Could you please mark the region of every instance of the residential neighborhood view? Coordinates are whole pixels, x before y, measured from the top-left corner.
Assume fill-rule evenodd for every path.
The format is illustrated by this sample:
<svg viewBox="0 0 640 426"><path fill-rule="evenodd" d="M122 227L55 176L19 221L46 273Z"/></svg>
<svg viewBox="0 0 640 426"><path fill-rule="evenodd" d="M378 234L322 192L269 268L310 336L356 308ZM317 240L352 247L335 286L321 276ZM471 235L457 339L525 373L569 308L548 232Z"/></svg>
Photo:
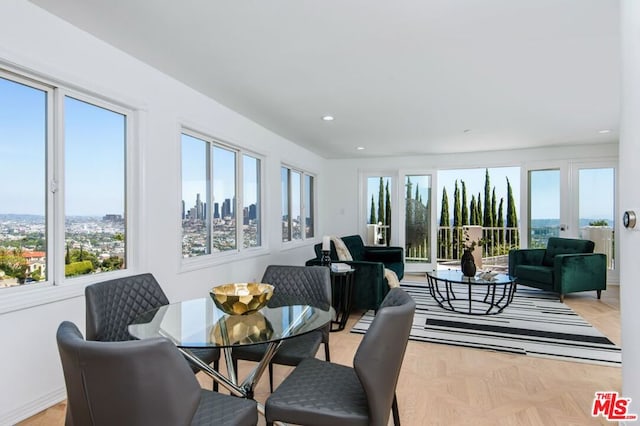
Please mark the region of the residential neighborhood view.
<svg viewBox="0 0 640 426"><path fill-rule="evenodd" d="M120 269L125 266L125 220L121 214L107 214L102 217L80 216L67 217L66 222L65 273L66 277ZM43 281L47 279L47 250L45 238L45 216L10 214L0 214L0 287L8 287L33 282Z"/></svg>

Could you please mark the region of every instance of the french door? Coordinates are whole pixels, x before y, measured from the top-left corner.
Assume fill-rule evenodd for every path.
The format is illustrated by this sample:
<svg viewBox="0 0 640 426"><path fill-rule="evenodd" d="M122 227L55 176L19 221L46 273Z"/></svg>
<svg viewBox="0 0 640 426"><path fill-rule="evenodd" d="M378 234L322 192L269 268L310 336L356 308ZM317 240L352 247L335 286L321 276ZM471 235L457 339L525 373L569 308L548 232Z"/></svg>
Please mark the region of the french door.
<svg viewBox="0 0 640 426"><path fill-rule="evenodd" d="M435 185L434 172L422 171L418 172L402 172L399 180L403 185L399 204L402 206L400 213L400 244L405 250L405 272L424 272L435 269L436 263L436 234L432 225L436 223L435 208L433 201L433 189Z"/></svg>
<svg viewBox="0 0 640 426"><path fill-rule="evenodd" d="M526 186L526 208L525 216L527 248L545 248L549 237L585 238L595 242L595 252L603 253L607 256L609 280L617 280L618 275L616 262L617 257L615 248L616 208L616 165L614 161L602 161L604 162L564 163L524 169L527 178L522 180Z"/></svg>

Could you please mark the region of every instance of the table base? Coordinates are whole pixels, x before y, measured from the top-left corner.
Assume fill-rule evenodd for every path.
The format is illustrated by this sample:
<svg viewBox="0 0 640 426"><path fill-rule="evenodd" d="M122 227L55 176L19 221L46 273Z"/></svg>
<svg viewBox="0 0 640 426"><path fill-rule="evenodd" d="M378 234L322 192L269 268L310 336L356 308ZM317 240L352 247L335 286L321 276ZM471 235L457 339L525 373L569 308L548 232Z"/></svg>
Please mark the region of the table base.
<svg viewBox="0 0 640 426"><path fill-rule="evenodd" d="M516 284L514 280L508 283L499 283L485 282L481 284L477 284L471 279L467 282L463 283L450 281L445 279L438 279L428 275L428 286L431 295L441 308L451 311L471 315L493 315L501 313L512 301L516 290Z"/></svg>

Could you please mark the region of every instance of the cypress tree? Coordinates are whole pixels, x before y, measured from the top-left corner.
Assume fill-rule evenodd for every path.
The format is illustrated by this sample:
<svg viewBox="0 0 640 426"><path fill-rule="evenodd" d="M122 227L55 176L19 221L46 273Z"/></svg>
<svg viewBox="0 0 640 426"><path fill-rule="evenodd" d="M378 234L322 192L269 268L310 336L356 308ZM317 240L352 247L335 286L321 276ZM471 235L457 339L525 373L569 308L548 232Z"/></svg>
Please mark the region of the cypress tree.
<svg viewBox="0 0 640 426"><path fill-rule="evenodd" d="M490 180L489 176L488 169L485 169L485 175L484 198L484 205L483 224L482 222L483 227L492 227L493 225L491 219L491 199Z"/></svg>
<svg viewBox="0 0 640 426"><path fill-rule="evenodd" d="M473 194L470 203L470 213L469 224L472 225L477 225L478 223L477 216L477 212L475 196Z"/></svg>
<svg viewBox="0 0 640 426"><path fill-rule="evenodd" d="M507 237L507 241L511 247L519 248L519 236L517 227L518 225L516 209L511 186L509 181L507 177L507 219L506 226L509 230Z"/></svg>
<svg viewBox="0 0 640 426"><path fill-rule="evenodd" d="M456 259L459 257L460 249L460 237L461 215L460 197L460 193L457 180L456 179L454 189L454 201L453 224L453 258Z"/></svg>
<svg viewBox="0 0 640 426"><path fill-rule="evenodd" d="M440 225L441 229L439 241L440 249L440 256L438 257L445 259L449 258L448 254L449 250L450 242L450 232L449 213L448 198L446 188L443 188L443 193L442 198L440 218Z"/></svg>
<svg viewBox="0 0 640 426"><path fill-rule="evenodd" d="M370 216L369 220L369 224L375 224L376 222L375 209L374 196L372 195L371 199Z"/></svg>
<svg viewBox="0 0 640 426"><path fill-rule="evenodd" d="M380 177L379 186L378 208L378 222L385 223L384 212L384 188L383 179L384 178Z"/></svg>
<svg viewBox="0 0 640 426"><path fill-rule="evenodd" d="M476 214L477 216L477 225L483 226L482 220L483 222L483 213L482 206L481 195L482 194L478 193L476 206L477 210Z"/></svg>
<svg viewBox="0 0 640 426"><path fill-rule="evenodd" d="M467 199L466 186L464 181L461 181L462 187L462 199L461 203L462 205L461 216L462 214L461 220L461 224L462 226L469 225L469 210L467 204Z"/></svg>
<svg viewBox="0 0 640 426"><path fill-rule="evenodd" d="M498 229L499 227L498 234L498 244L501 246L501 250L503 250L503 246L505 242L504 237L504 216L503 208L504 200L501 196L498 209L497 224Z"/></svg>
<svg viewBox="0 0 640 426"><path fill-rule="evenodd" d="M412 199L412 189L413 185L409 177L407 177L406 187L405 204L405 223L406 221L405 229L412 227L414 223L414 215L415 217L414 205Z"/></svg>
<svg viewBox="0 0 640 426"><path fill-rule="evenodd" d="M492 191L491 204L491 226L495 228L497 221L497 214L495 186ZM495 229L490 232L491 238L490 251L492 255L495 255L495 246L498 238L498 234Z"/></svg>
<svg viewBox="0 0 640 426"><path fill-rule="evenodd" d="M386 242L387 246L390 245L391 233L391 206L389 186L389 182L387 180L385 191L385 223L388 227L386 230Z"/></svg>

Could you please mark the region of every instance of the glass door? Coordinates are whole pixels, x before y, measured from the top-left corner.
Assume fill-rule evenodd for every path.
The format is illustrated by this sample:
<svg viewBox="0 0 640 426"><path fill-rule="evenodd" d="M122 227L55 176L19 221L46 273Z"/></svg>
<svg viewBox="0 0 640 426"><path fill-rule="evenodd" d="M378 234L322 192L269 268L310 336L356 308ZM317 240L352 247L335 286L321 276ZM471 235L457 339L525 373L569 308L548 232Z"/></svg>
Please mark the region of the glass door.
<svg viewBox="0 0 640 426"><path fill-rule="evenodd" d="M546 248L548 237L558 237L566 233L567 225L562 221L561 190L561 169L528 170L528 224L527 228L528 244L528 248Z"/></svg>
<svg viewBox="0 0 640 426"><path fill-rule="evenodd" d="M577 210L577 223L578 237L595 241L595 253L602 253L606 255L610 278L612 273L616 273L615 232L615 168L611 166L585 166L576 167L578 187Z"/></svg>
<svg viewBox="0 0 640 426"><path fill-rule="evenodd" d="M405 271L410 272L424 272L432 269L435 264L434 254L435 244L432 231L433 216L432 207L432 191L433 183L432 174L426 173L405 174L403 178L405 192L403 200L401 235L401 243L405 250Z"/></svg>
<svg viewBox="0 0 640 426"><path fill-rule="evenodd" d="M392 204L391 197L393 180L391 176L377 175L366 176L366 203L367 207L366 212L366 225L365 244L373 246L387 246L391 245L392 231Z"/></svg>

